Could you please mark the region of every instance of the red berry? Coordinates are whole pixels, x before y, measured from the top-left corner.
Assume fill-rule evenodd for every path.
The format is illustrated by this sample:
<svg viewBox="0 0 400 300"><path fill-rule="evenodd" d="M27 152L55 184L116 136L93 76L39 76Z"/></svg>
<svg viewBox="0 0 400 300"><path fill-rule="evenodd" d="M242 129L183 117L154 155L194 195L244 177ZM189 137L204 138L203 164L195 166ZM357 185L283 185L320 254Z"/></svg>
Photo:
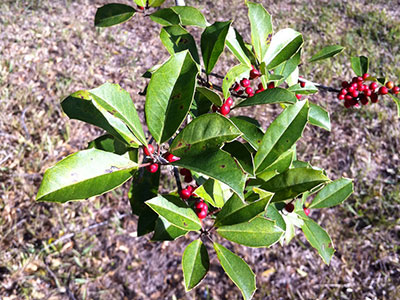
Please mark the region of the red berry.
<svg viewBox="0 0 400 300"><path fill-rule="evenodd" d="M180 160L180 158L170 153L166 153L165 158L168 162L174 162Z"/></svg>
<svg viewBox="0 0 400 300"><path fill-rule="evenodd" d="M338 94L337 98L340 100L344 100L345 99L345 95L341 94Z"/></svg>
<svg viewBox="0 0 400 300"><path fill-rule="evenodd" d="M201 210L201 211L197 213L197 215L199 219L203 219L207 217L207 211L203 210Z"/></svg>
<svg viewBox="0 0 400 300"><path fill-rule="evenodd" d="M249 95L248 93L248 97L253 97L254 95L254 93L250 93Z"/></svg>
<svg viewBox="0 0 400 300"><path fill-rule="evenodd" d="M310 213L310 209L305 207L303 208L305 209L303 209L306 216L308 216Z"/></svg>
<svg viewBox="0 0 400 300"><path fill-rule="evenodd" d="M254 79L260 76L261 75L260 71L259 71L256 69L252 69L250 72L250 78L253 79Z"/></svg>
<svg viewBox="0 0 400 300"><path fill-rule="evenodd" d="M353 77L352 79L352 83L357 83L358 81L358 77Z"/></svg>
<svg viewBox="0 0 400 300"><path fill-rule="evenodd" d="M243 90L239 90L237 93L238 95L242 95L243 94Z"/></svg>
<svg viewBox="0 0 400 300"><path fill-rule="evenodd" d="M274 82L270 82L269 84L268 82L267 88L270 89L275 88L275 83Z"/></svg>
<svg viewBox="0 0 400 300"><path fill-rule="evenodd" d="M191 175L187 175L184 177L184 181L187 183L189 183L193 181L193 179Z"/></svg>
<svg viewBox="0 0 400 300"><path fill-rule="evenodd" d="M301 81L300 84L301 87L304 88L306 84L305 82Z"/></svg>
<svg viewBox="0 0 400 300"><path fill-rule="evenodd" d="M395 86L394 85L393 81L388 81L390 82L387 82L385 86L388 88L386 89L391 89Z"/></svg>
<svg viewBox="0 0 400 300"><path fill-rule="evenodd" d="M300 94L296 94L296 97L299 101L301 99L302 95Z"/></svg>
<svg viewBox="0 0 400 300"><path fill-rule="evenodd" d="M148 166L147 165L147 170L151 173L155 173L157 172L159 167L158 164L152 164Z"/></svg>
<svg viewBox="0 0 400 300"><path fill-rule="evenodd" d="M376 93L372 93L371 97L370 95L371 101L373 103L377 103L378 101L378 95Z"/></svg>
<svg viewBox="0 0 400 300"><path fill-rule="evenodd" d="M350 84L346 81L343 81L341 84L342 88L347 88L349 85Z"/></svg>
<svg viewBox="0 0 400 300"><path fill-rule="evenodd" d="M347 89L343 88L342 90L341 88L340 94L346 95L348 93Z"/></svg>
<svg viewBox="0 0 400 300"><path fill-rule="evenodd" d="M146 9L142 6L138 6L137 5L138 9L142 10Z"/></svg>
<svg viewBox="0 0 400 300"><path fill-rule="evenodd" d="M148 156L152 155L154 153L154 149L153 145L150 144L146 147L144 147L144 153Z"/></svg>
<svg viewBox="0 0 400 300"><path fill-rule="evenodd" d="M225 100L225 104L229 106L230 108L232 106L234 102L233 101L231 97L229 97Z"/></svg>
<svg viewBox="0 0 400 300"><path fill-rule="evenodd" d="M393 95L394 94L399 94L400 90L400 87L398 86L396 86L392 88Z"/></svg>
<svg viewBox="0 0 400 300"><path fill-rule="evenodd" d="M348 94L346 95L345 96L345 100L350 101L354 98L350 95Z"/></svg>
<svg viewBox="0 0 400 300"><path fill-rule="evenodd" d="M212 111L214 112L218 111L218 107L216 105L212 105Z"/></svg>
<svg viewBox="0 0 400 300"><path fill-rule="evenodd" d="M369 101L367 98L368 97L364 94L363 93L360 97L360 101L362 104L363 105L367 105Z"/></svg>
<svg viewBox="0 0 400 300"><path fill-rule="evenodd" d="M285 210L290 213L293 212L294 208L294 207L293 203L287 203L285 206Z"/></svg>
<svg viewBox="0 0 400 300"><path fill-rule="evenodd" d="M357 96L358 98L359 92L358 91L354 91L351 93L352 97L356 98Z"/></svg>
<svg viewBox="0 0 400 300"><path fill-rule="evenodd" d="M362 79L363 77L364 82L370 75L368 73L364 73L366 74L363 74Z"/></svg>
<svg viewBox="0 0 400 300"><path fill-rule="evenodd" d="M247 94L251 94L254 93L253 88L249 87L248 86L245 90L245 91Z"/></svg>
<svg viewBox="0 0 400 300"><path fill-rule="evenodd" d="M233 90L236 92L240 90L240 85L237 83L235 83L233 87Z"/></svg>
<svg viewBox="0 0 400 300"><path fill-rule="evenodd" d="M191 192L191 191L186 188L187 189L182 189L179 194L180 194L180 197L184 200L186 200L190 198L192 193Z"/></svg>
<svg viewBox="0 0 400 300"><path fill-rule="evenodd" d="M264 87L262 83L259 83L258 86L259 91L260 90L264 90Z"/></svg>
<svg viewBox="0 0 400 300"><path fill-rule="evenodd" d="M230 111L230 106L225 103L225 104L222 105L220 109L220 113L224 116L228 115Z"/></svg>
<svg viewBox="0 0 400 300"><path fill-rule="evenodd" d="M264 90L258 89L255 91L255 94L257 94L263 91Z"/></svg>
<svg viewBox="0 0 400 300"><path fill-rule="evenodd" d="M192 193L194 191L194 187L190 185L189 185L185 188L188 190Z"/></svg>
<svg viewBox="0 0 400 300"><path fill-rule="evenodd" d="M350 85L347 89L347 91L350 93L354 92L356 88L355 87L351 85L351 87Z"/></svg>
<svg viewBox="0 0 400 300"><path fill-rule="evenodd" d="M363 81L363 77L359 77L361 76L357 77L357 82L362 82Z"/></svg>
<svg viewBox="0 0 400 300"><path fill-rule="evenodd" d="M372 95L372 91L368 88L369 89L364 90L364 94L368 97L370 97Z"/></svg>
<svg viewBox="0 0 400 300"><path fill-rule="evenodd" d="M378 84L376 82L372 82L369 87L370 87L371 90L374 91L378 88Z"/></svg>
<svg viewBox="0 0 400 300"><path fill-rule="evenodd" d="M250 81L248 79L244 78L245 79L242 79L240 83L242 87L248 87L250 85Z"/></svg>
<svg viewBox="0 0 400 300"><path fill-rule="evenodd" d="M388 93L388 88L384 86L382 86L381 88L380 86L378 93L382 95L384 95Z"/></svg>
<svg viewBox="0 0 400 300"><path fill-rule="evenodd" d="M201 201L197 201L194 206L195 209L198 210L202 210L206 207L207 207L206 203L204 201L200 200Z"/></svg>
<svg viewBox="0 0 400 300"><path fill-rule="evenodd" d="M357 86L357 90L361 92L365 90L365 85L360 82Z"/></svg>
<svg viewBox="0 0 400 300"><path fill-rule="evenodd" d="M344 105L346 108L350 108L352 106L351 99L350 100L346 99L344 103Z"/></svg>
<svg viewBox="0 0 400 300"><path fill-rule="evenodd" d="M191 176L191 171L185 168L181 168L180 171L179 171L182 176Z"/></svg>

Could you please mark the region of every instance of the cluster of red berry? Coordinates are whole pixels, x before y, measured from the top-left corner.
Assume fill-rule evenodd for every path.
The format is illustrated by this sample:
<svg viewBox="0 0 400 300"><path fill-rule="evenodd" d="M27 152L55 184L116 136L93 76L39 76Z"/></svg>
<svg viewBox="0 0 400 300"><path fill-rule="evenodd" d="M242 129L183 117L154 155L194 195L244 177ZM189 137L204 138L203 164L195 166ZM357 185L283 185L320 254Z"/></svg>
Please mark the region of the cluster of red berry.
<svg viewBox="0 0 400 300"><path fill-rule="evenodd" d="M195 206L194 204L195 211L199 219L203 219L207 217L208 211L208 207L206 203L205 203L203 199L198 199L200 200L196 201Z"/></svg>
<svg viewBox="0 0 400 300"><path fill-rule="evenodd" d="M144 147L144 153L147 157L148 156L152 157L155 150L153 145L150 144L146 147ZM168 152L166 153L165 153L164 157L169 163L179 160L180 158L175 156L172 154ZM158 171L159 165L156 163L151 163L151 164L146 167L146 168L149 172L154 173Z"/></svg>
<svg viewBox="0 0 400 300"><path fill-rule="evenodd" d="M234 103L232 98L230 97L228 97L224 102L220 108L219 108L215 105L212 106L212 111L214 112L218 111L223 115L225 116L229 114L231 107Z"/></svg>
<svg viewBox="0 0 400 300"><path fill-rule="evenodd" d="M205 219L208 213L208 207L206 203L205 203L203 199L200 199L195 202L194 208L197 215L199 219ZM197 188L190 185L188 185L188 186L180 191L179 194L182 199L185 200L189 199L192 196L196 196L193 191ZM190 170L183 168L179 171L181 175L185 176L185 182L189 182L193 180Z"/></svg>
<svg viewBox="0 0 400 300"><path fill-rule="evenodd" d="M355 107L359 107L361 102L362 105L366 105L369 103L369 99L373 103L378 103L378 95L384 95L390 92L394 94L398 94L400 90L399 86L394 86L394 83L391 81L387 82L385 86L379 87L378 83L374 81L368 85L364 83L370 79L370 74L365 73L362 77L354 77L351 82L343 81L341 90L337 96L339 100L344 100L344 105L346 108Z"/></svg>

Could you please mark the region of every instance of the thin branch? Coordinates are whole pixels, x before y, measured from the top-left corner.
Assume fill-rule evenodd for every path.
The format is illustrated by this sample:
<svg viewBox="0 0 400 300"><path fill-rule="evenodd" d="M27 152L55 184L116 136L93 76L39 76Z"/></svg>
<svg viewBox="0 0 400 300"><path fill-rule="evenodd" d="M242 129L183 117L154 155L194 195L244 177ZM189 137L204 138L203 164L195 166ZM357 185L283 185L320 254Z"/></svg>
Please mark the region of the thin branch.
<svg viewBox="0 0 400 300"><path fill-rule="evenodd" d="M177 168L177 167L174 166L173 169L174 176L177 184L178 192L181 192L182 190L182 184L179 176L179 172Z"/></svg>
<svg viewBox="0 0 400 300"><path fill-rule="evenodd" d="M325 90L331 92L339 93L340 91L341 90L331 87L325 86L321 84L315 83L311 81L303 79L304 78L301 78L297 79L301 82L305 82L306 83L308 82L314 85L319 89L321 90Z"/></svg>

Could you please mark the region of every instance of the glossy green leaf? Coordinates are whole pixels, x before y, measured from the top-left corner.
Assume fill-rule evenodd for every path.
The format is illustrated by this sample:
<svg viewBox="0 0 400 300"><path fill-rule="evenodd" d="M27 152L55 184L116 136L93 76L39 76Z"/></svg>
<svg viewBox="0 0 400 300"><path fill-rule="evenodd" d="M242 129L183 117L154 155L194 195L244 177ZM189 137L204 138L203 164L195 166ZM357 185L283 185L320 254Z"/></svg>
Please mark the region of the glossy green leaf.
<svg viewBox="0 0 400 300"><path fill-rule="evenodd" d="M293 72L285 79L287 80L285 80L289 87L294 85L298 83L299 79L299 67L297 66Z"/></svg>
<svg viewBox="0 0 400 300"><path fill-rule="evenodd" d="M360 57L351 57L351 66L353 70L357 76L363 76L363 74L367 73L369 68L369 60L367 57L363 56L358 56Z"/></svg>
<svg viewBox="0 0 400 300"><path fill-rule="evenodd" d="M281 75L282 77L275 86L278 86L286 80L296 69L300 63L301 53L299 50L293 57L276 67L274 71L274 75Z"/></svg>
<svg viewBox="0 0 400 300"><path fill-rule="evenodd" d="M126 182L131 176L131 172L137 168L137 164L126 158L112 153L94 149L90 149L77 152L68 156L52 167L46 170L40 187L36 197L36 201L47 201L63 203L72 200L80 200L99 195L114 189Z"/></svg>
<svg viewBox="0 0 400 300"><path fill-rule="evenodd" d="M171 8L166 8L164 9L158 10L153 13L150 15L150 19L157 23L161 24L162 26L179 25L180 23L180 19L178 14Z"/></svg>
<svg viewBox="0 0 400 300"><path fill-rule="evenodd" d="M249 204L245 204L237 195L233 195L225 204L222 209L218 214L215 222L215 226L232 225L248 221L252 219L265 210L273 195L272 193L268 193L267 195L260 199L256 201Z"/></svg>
<svg viewBox="0 0 400 300"><path fill-rule="evenodd" d="M287 103L289 104L298 102L294 94L290 92L285 89L277 87L277 88L268 89L259 93L258 93L253 96L246 99L235 106L236 107L242 107L267 104L283 103Z"/></svg>
<svg viewBox="0 0 400 300"><path fill-rule="evenodd" d="M199 240L195 240L187 246L183 254L182 259L182 267L184 278L185 286L185 290L189 291L198 285L201 281L206 275L209 269L209 258L207 250L203 243Z"/></svg>
<svg viewBox="0 0 400 300"><path fill-rule="evenodd" d="M242 138L248 142L249 142L252 147L257 150L261 142L264 135L264 133L260 127L260 126L253 122L255 120L245 116L238 116L234 117L229 118L242 133L243 133Z"/></svg>
<svg viewBox="0 0 400 300"><path fill-rule="evenodd" d="M155 223L154 232L154 234L151 239L153 241L170 241L175 240L180 237L185 235L189 232L174 225L164 218L160 216L159 216Z"/></svg>
<svg viewBox="0 0 400 300"><path fill-rule="evenodd" d="M166 0L148 0L148 5L151 7L158 7L162 5L165 1Z"/></svg>
<svg viewBox="0 0 400 300"><path fill-rule="evenodd" d="M221 98L219 94L208 88L204 87L198 87L195 90L203 95L214 104L218 106L220 106L223 104L223 100Z"/></svg>
<svg viewBox="0 0 400 300"><path fill-rule="evenodd" d="M147 123L150 132L158 144L165 142L173 135L183 122L190 108L193 99L195 88L197 75L199 71L198 67L188 51L183 51L174 55L156 71L153 74L149 83L147 90L145 109Z"/></svg>
<svg viewBox="0 0 400 300"><path fill-rule="evenodd" d="M254 166L253 157L244 144L238 141L233 141L233 142L225 144L223 148L222 149L227 152L231 154L231 156L235 158L238 162L243 170L248 173L254 176Z"/></svg>
<svg viewBox="0 0 400 300"><path fill-rule="evenodd" d="M235 82L238 82L245 77L248 77L251 70L249 66L242 64L233 67L228 71L223 80L222 86L223 94L224 98L226 99L229 97L230 93L229 89L230 89Z"/></svg>
<svg viewBox="0 0 400 300"><path fill-rule="evenodd" d="M259 62L263 61L268 49L269 43L271 40L273 28L272 25L271 16L265 9L261 4L251 2L247 2L248 9L248 13L251 27L251 39L255 54Z"/></svg>
<svg viewBox="0 0 400 300"><path fill-rule="evenodd" d="M220 56L224 50L225 46L226 38L231 24L231 20L226 22L216 22L212 25L207 27L204 31L201 36L201 50L206 73L209 74L211 73Z"/></svg>
<svg viewBox="0 0 400 300"><path fill-rule="evenodd" d="M162 42L168 51L171 55L188 49L190 53L195 61L199 64L200 62L198 52L195 41L192 35L187 31L179 25L174 25L170 26L166 26L161 29L160 38Z"/></svg>
<svg viewBox="0 0 400 300"><path fill-rule="evenodd" d="M208 26L209 25L206 20L204 16L197 8L189 6L175 6L170 8L179 16L180 20L180 24L184 26L195 26L204 28Z"/></svg>
<svg viewBox="0 0 400 300"><path fill-rule="evenodd" d="M109 27L118 24L122 23L130 19L136 12L134 8L128 5L115 3L110 3L112 4L107 4L101 7L96 11L95 20L95 26L100 27Z"/></svg>
<svg viewBox="0 0 400 300"><path fill-rule="evenodd" d="M257 174L260 173L270 166L281 155L292 147L301 136L307 122L309 108L308 101L300 101L288 107L274 120L267 130L263 138L262 142L254 159L256 171Z"/></svg>
<svg viewBox="0 0 400 300"><path fill-rule="evenodd" d="M192 104L190 112L194 117L198 117L209 112L213 103L206 97L202 94L197 91L195 93L194 100Z"/></svg>
<svg viewBox="0 0 400 300"><path fill-rule="evenodd" d="M214 242L214 248L217 254L218 259L220 262L222 267L226 273L229 277L241 291L244 299L247 300L252 298L254 293L256 289L256 284L255 275L245 261L218 243Z"/></svg>
<svg viewBox="0 0 400 300"><path fill-rule="evenodd" d="M289 28L286 28L276 33L273 37L270 45L265 55L263 60L265 63L268 70L273 69L289 59L298 52L303 43L303 38L300 33Z"/></svg>
<svg viewBox="0 0 400 300"><path fill-rule="evenodd" d="M177 227L187 231L196 231L201 229L201 223L199 219L193 210L188 206L178 197L171 195L159 195L152 199L145 202L152 209L158 214Z"/></svg>
<svg viewBox="0 0 400 300"><path fill-rule="evenodd" d="M282 245L284 241L286 245L290 243L290 242L296 234L296 227L302 227L304 223L302 219L300 218L298 214L294 213L284 213L286 214L281 214L282 218L283 218L286 225L286 230L283 238L282 239Z"/></svg>
<svg viewBox="0 0 400 300"><path fill-rule="evenodd" d="M332 207L337 205L341 203L347 199L353 192L353 184L351 179L342 178L332 182L328 184L321 190L319 192L314 199L309 208L319 208Z"/></svg>
<svg viewBox="0 0 400 300"><path fill-rule="evenodd" d="M293 198L329 180L323 173L322 171L306 168L296 168L290 169L282 173L275 176L266 182L260 187L261 189L275 193L271 201L274 202L278 202Z"/></svg>
<svg viewBox="0 0 400 300"><path fill-rule="evenodd" d="M393 100L396 104L397 105L398 117L400 117L400 99L391 94L389 94Z"/></svg>
<svg viewBox="0 0 400 300"><path fill-rule="evenodd" d="M125 143L122 142L117 139L115 139L112 135L106 134L105 134L88 143L88 149L93 148L94 148L105 151L114 153L119 155L123 155L124 154L130 150Z"/></svg>
<svg viewBox="0 0 400 300"><path fill-rule="evenodd" d="M147 145L147 143L141 124L140 119L132 100L128 92L124 90L117 84L106 83L96 88L89 91L95 101L108 112L114 116L120 119L125 123L135 136L142 144Z"/></svg>
<svg viewBox="0 0 400 300"><path fill-rule="evenodd" d="M323 108L321 106L310 103L309 118L309 123L316 126L320 127L328 131L332 130L331 129L331 125L329 113Z"/></svg>
<svg viewBox="0 0 400 300"><path fill-rule="evenodd" d="M250 247L269 247L274 244L280 239L284 232L280 227L276 226L274 221L268 220L262 217L257 217L249 222L245 222L233 225L221 226L216 230L218 234L224 238L236 243Z"/></svg>
<svg viewBox="0 0 400 300"><path fill-rule="evenodd" d="M234 140L242 134L230 120L219 114L214 113L202 115L190 122L175 138L170 147L170 152L179 157L191 156L196 155L200 155L206 151L213 151L219 149L223 143Z"/></svg>
<svg viewBox="0 0 400 300"><path fill-rule="evenodd" d="M273 221L275 221L276 225L276 226L280 227L283 231L286 231L286 225L285 221L282 216L274 205L269 205L265 214L265 217Z"/></svg>
<svg viewBox="0 0 400 300"><path fill-rule="evenodd" d="M227 47L239 61L241 64L246 65L251 68L251 62L249 58L247 53L248 53L247 49L244 44L242 39L238 32L232 27L230 27L226 38L226 45Z"/></svg>
<svg viewBox="0 0 400 300"><path fill-rule="evenodd" d="M64 111L68 116L70 118L80 120L85 122L102 128L115 137L122 141L124 141L132 147L138 147L141 143L121 120L108 112L94 101L92 95L87 91L82 90L72 94L62 101L61 105Z"/></svg>
<svg viewBox="0 0 400 300"><path fill-rule="evenodd" d="M203 199L210 204L215 207L221 208L224 204L232 195L232 193L227 185L220 182L211 178L210 178L197 188L194 193L199 197Z"/></svg>
<svg viewBox="0 0 400 300"><path fill-rule="evenodd" d="M287 90L292 92L296 94L301 94L305 95L312 94L318 92L318 88L315 85L308 81L306 81L305 84L305 86L303 87L298 83L289 87Z"/></svg>
<svg viewBox="0 0 400 300"><path fill-rule="evenodd" d="M327 46L325 47L314 55L313 55L309 61L309 62L313 62L317 61L322 60L333 57L340 53L344 50L344 47L343 47L339 45L330 45L332 46Z"/></svg>
<svg viewBox="0 0 400 300"><path fill-rule="evenodd" d="M154 231L156 223L159 217L160 216L149 207L145 206L139 215L138 221L137 224L137 236L143 236Z"/></svg>
<svg viewBox="0 0 400 300"><path fill-rule="evenodd" d="M279 156L275 162L273 163L261 173L257 174L257 178L260 178L266 181L273 177L274 176L278 173L282 173L287 170L290 166L294 158L295 150L291 149Z"/></svg>
<svg viewBox="0 0 400 300"><path fill-rule="evenodd" d="M183 167L211 177L220 181L227 185L243 199L244 197L243 193L246 175L237 164L235 160L229 154L221 150L212 152L211 151L195 156L182 157L179 161L174 162L173 165Z"/></svg>
<svg viewBox="0 0 400 300"><path fill-rule="evenodd" d="M325 230L312 220L308 217L303 219L304 223L301 228L306 238L312 246L316 249L323 260L327 264L329 264L332 257L335 251L332 244L332 240Z"/></svg>

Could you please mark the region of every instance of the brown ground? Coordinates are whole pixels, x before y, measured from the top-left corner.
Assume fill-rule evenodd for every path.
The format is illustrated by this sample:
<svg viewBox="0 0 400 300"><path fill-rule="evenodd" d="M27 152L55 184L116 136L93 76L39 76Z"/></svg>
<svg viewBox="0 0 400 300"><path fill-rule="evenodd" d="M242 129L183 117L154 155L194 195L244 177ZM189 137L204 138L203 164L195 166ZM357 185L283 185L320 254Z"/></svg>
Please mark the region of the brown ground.
<svg viewBox="0 0 400 300"><path fill-rule="evenodd" d="M100 130L66 118L62 113L59 103L62 98L76 90L96 87L106 81L116 82L129 91L142 115L144 98L137 94L146 84L140 76L148 67L167 58L167 53L158 39L159 27L142 15L135 16L133 20L120 26L101 30L93 28L93 18L96 8L107 1L72 0L2 0L0 4L0 284L0 299L240 299L240 293L223 272L213 254L210 273L197 290L185 294L180 267L180 257L191 236L173 242L149 243L149 237L136 237L136 218L131 216L125 188L88 201L64 204L36 203L34 199L44 170L66 155L86 147L86 142L101 134ZM329 109L332 119L332 133L309 126L299 147L302 159L308 159L314 165L326 168L331 179L345 176L355 178L355 193L342 207L311 212L311 217L325 227L331 235L337 250L330 266L326 266L300 233L287 247L275 246L270 249L250 249L232 246L250 265L257 275L257 299L400 299L400 224L399 167L400 131L394 103L386 99L382 103L359 110L345 110L331 94L321 94L310 98ZM302 73L309 79L337 86L342 78L351 78L347 55L368 55L371 59L372 72L385 73L393 79L400 77L400 25L399 21L400 5L398 1L361 1L351 4L346 1L298 1L262 1L275 18L274 23L277 28L291 26L304 33L306 40L306 59L325 44L340 43L347 46L346 54L332 61L302 66ZM235 19L235 25L248 41L246 11L242 1L193 1L187 3L201 9L210 22ZM262 107L246 112L260 119L265 126L278 109L272 107ZM227 52L223 61L216 66L220 74L235 63L232 56Z"/></svg>

